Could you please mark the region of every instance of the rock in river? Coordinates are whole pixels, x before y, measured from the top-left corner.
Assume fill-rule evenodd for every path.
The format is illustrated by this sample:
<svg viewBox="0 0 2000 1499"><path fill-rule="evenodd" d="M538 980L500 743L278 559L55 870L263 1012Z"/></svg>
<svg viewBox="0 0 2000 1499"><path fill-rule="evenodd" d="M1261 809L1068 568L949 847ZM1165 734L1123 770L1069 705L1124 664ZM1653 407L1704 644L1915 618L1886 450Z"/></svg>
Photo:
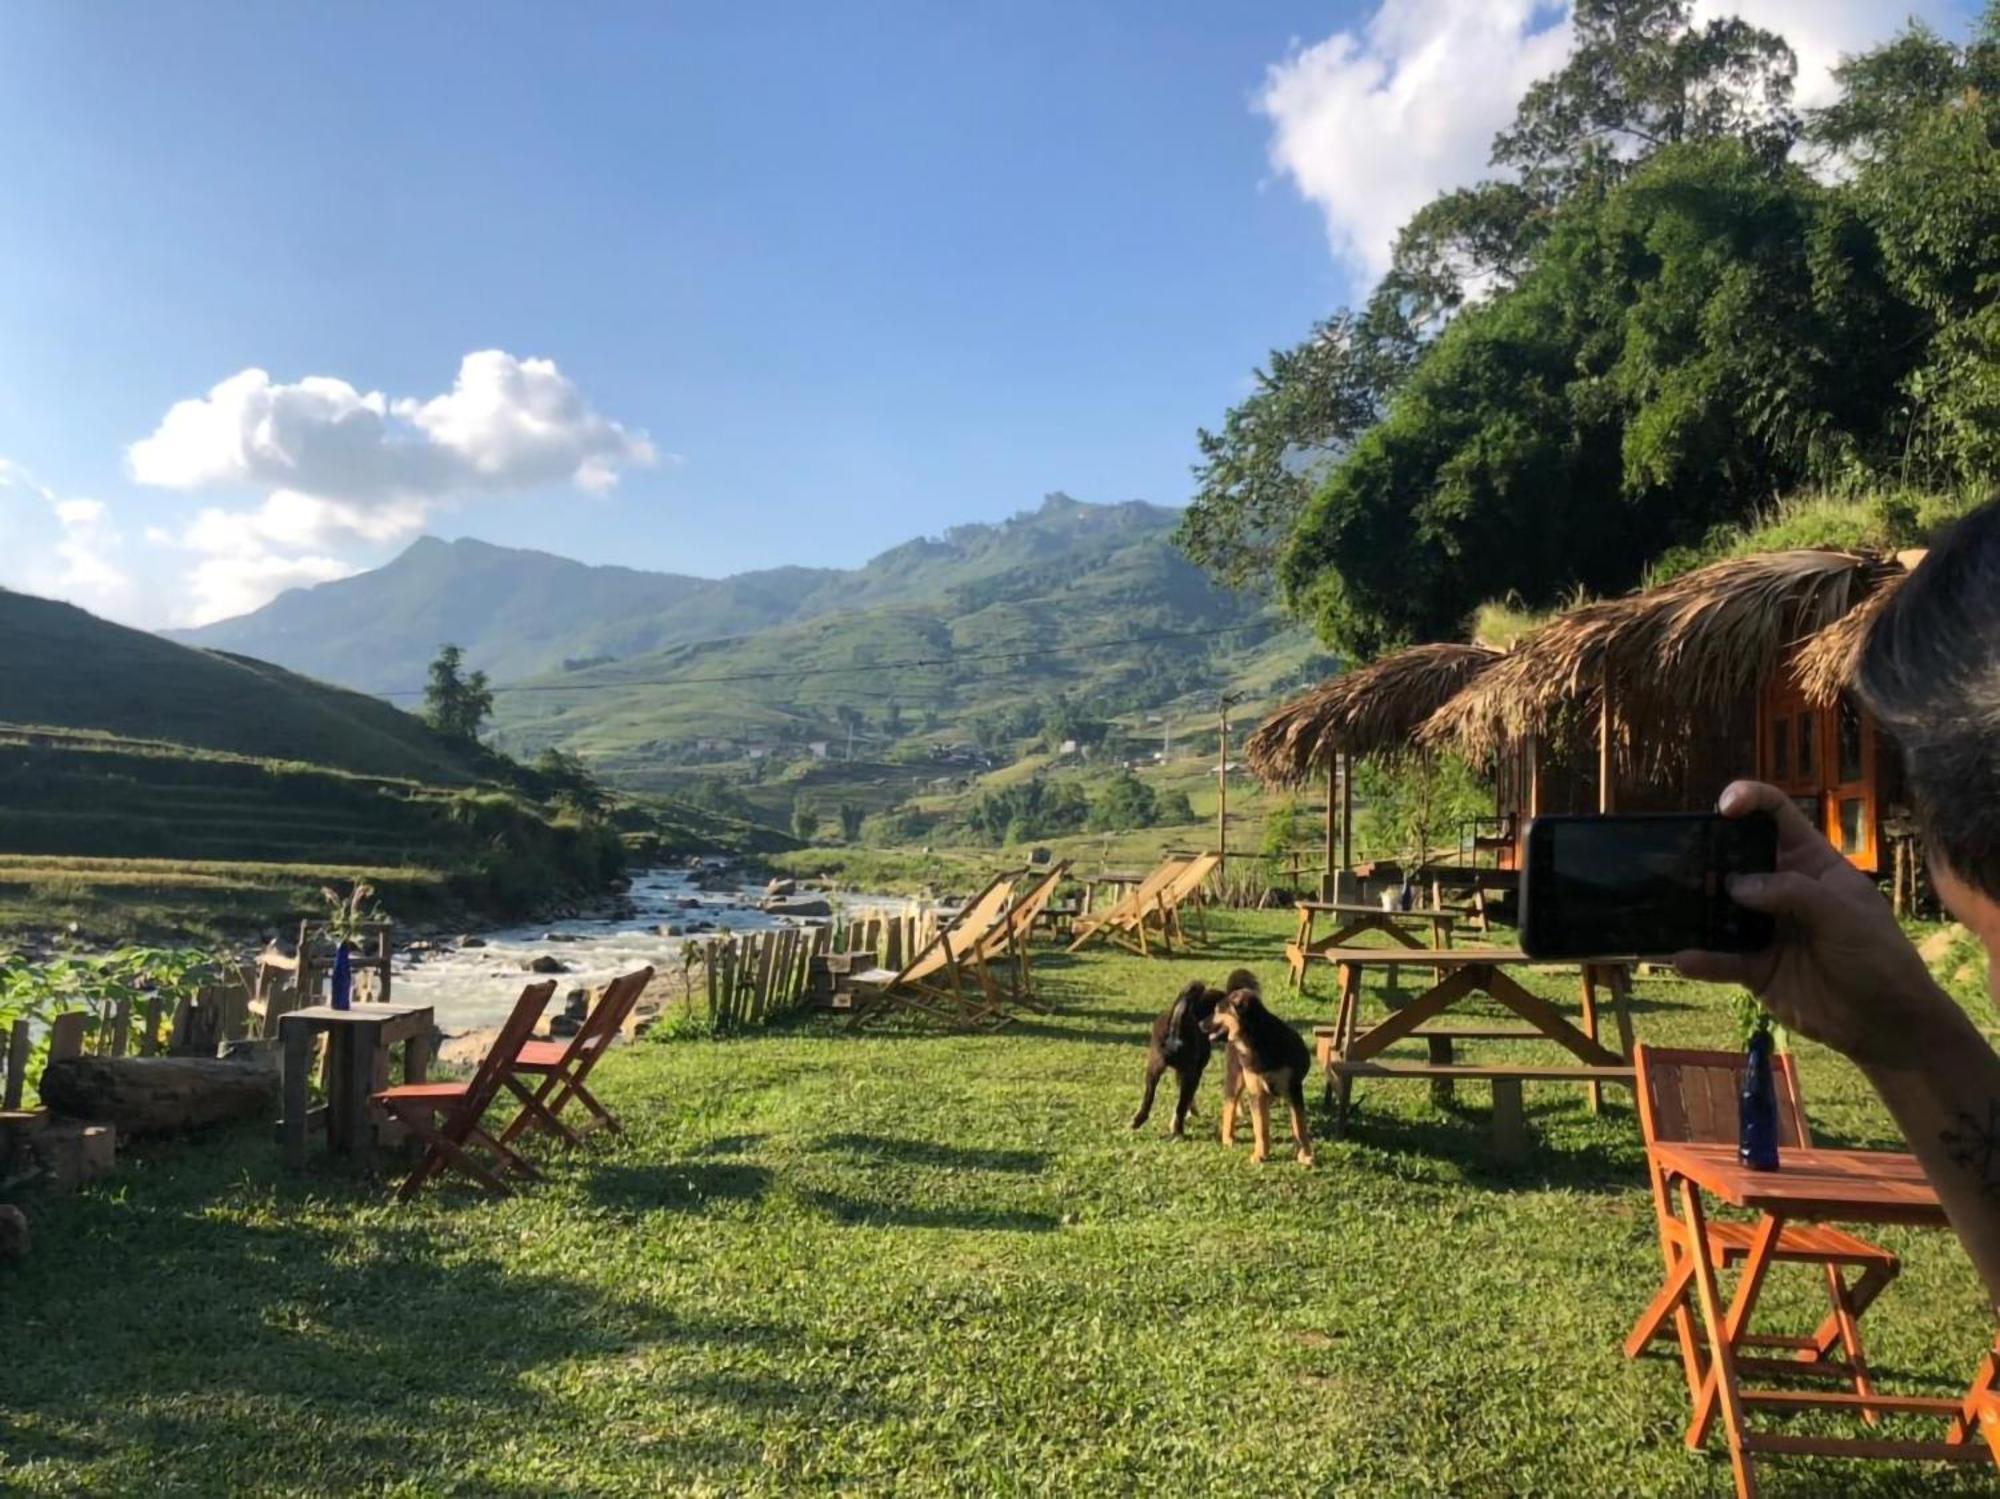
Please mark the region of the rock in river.
<svg viewBox="0 0 2000 1499"><path fill-rule="evenodd" d="M562 961L547 953L522 961L522 970L529 973L545 975L566 973L569 969Z"/></svg>

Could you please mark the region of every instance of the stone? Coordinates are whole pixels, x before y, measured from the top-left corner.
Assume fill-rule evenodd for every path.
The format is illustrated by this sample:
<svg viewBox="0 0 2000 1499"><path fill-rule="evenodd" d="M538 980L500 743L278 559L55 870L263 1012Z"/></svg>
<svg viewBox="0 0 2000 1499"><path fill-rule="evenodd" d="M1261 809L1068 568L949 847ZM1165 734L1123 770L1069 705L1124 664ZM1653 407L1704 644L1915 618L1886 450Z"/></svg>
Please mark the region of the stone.
<svg viewBox="0 0 2000 1499"><path fill-rule="evenodd" d="M569 971L566 965L560 960L551 955L543 954L522 961L521 968L524 972L540 975L562 974Z"/></svg>
<svg viewBox="0 0 2000 1499"><path fill-rule="evenodd" d="M548 1027L548 1033L551 1038L572 1038L582 1028L582 1021L566 1013L551 1016Z"/></svg>
<svg viewBox="0 0 2000 1499"><path fill-rule="evenodd" d="M544 941L552 943L573 943L583 939L577 934L564 933L552 931L544 934Z"/></svg>
<svg viewBox="0 0 2000 1499"><path fill-rule="evenodd" d="M1918 946L1919 955L1928 963L1935 964L1947 958L1955 946L1969 938L1967 929L1956 923L1949 923L1925 938Z"/></svg>
<svg viewBox="0 0 2000 1499"><path fill-rule="evenodd" d="M461 949L474 949L483 948L488 945L485 938L469 934L460 936L457 940L457 946Z"/></svg>
<svg viewBox="0 0 2000 1499"><path fill-rule="evenodd" d="M824 918L833 915L832 904L823 897L795 897L788 899L768 899L762 903L761 909L768 915L799 918L816 917Z"/></svg>
<svg viewBox="0 0 2000 1499"><path fill-rule="evenodd" d="M797 890L797 883L795 879L782 877L774 877L766 886L766 897L780 897L794 895Z"/></svg>
<svg viewBox="0 0 2000 1499"><path fill-rule="evenodd" d="M31 1239L28 1220L20 1208L10 1205L0 1205L0 1262L25 1259L30 1251Z"/></svg>
<svg viewBox="0 0 2000 1499"><path fill-rule="evenodd" d="M31 1135L26 1143L48 1186L58 1192L72 1191L108 1173L115 1163L116 1131L112 1125L59 1119Z"/></svg>
<svg viewBox="0 0 2000 1499"><path fill-rule="evenodd" d="M681 928L675 922L660 923L656 929L658 934L663 937L670 938L679 937L682 933Z"/></svg>

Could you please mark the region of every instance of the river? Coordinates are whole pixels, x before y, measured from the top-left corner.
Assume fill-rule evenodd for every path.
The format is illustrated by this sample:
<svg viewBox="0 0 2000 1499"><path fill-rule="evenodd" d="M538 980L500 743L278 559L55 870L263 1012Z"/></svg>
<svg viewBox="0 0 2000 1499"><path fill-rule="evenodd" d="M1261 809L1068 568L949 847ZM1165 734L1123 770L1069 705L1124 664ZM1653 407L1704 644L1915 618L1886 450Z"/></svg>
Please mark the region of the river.
<svg viewBox="0 0 2000 1499"><path fill-rule="evenodd" d="M766 930L788 922L758 909L766 890L726 871L711 871L707 878L686 869L655 869L636 873L617 913L471 932L477 945L454 943L420 944L397 954L393 975L393 998L399 1003L432 1004L439 1027L448 1034L474 1032L499 1024L530 977L525 965L544 954L563 963L556 1003L572 987L596 987L615 975L648 964L663 973L679 973L685 943L707 933L690 930L706 924L711 932ZM836 908L902 909L911 903L895 896L827 895Z"/></svg>

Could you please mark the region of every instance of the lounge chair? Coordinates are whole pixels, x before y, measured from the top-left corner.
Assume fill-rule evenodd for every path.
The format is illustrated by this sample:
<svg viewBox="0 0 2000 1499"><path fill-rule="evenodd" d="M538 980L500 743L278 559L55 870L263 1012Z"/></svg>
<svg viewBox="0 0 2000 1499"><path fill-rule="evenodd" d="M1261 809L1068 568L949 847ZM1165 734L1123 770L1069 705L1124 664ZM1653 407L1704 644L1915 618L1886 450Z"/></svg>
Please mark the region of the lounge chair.
<svg viewBox="0 0 2000 1499"><path fill-rule="evenodd" d="M1181 907L1194 901L1198 912L1200 890L1220 864L1220 857L1212 852L1191 856L1170 858L1127 897L1098 918L1082 924L1069 949L1072 953L1100 937L1120 944L1143 956L1151 956L1150 932L1158 931L1161 945L1170 953L1176 936L1187 946L1187 935L1180 916ZM1206 941L1205 920L1201 932Z"/></svg>
<svg viewBox="0 0 2000 1499"><path fill-rule="evenodd" d="M1831 1311L1816 1331L1807 1338L1751 1334L1743 1342L1785 1350L1783 1361L1738 1358L1738 1368L1761 1373L1794 1372L1834 1374L1849 1382L1863 1400L1872 1392L1857 1326L1858 1319L1901 1268L1896 1253L1822 1223L1787 1223L1781 1229L1773 1259L1822 1266ZM1741 1052L1658 1049L1641 1043L1634 1053L1641 1131L1645 1142L1726 1143L1737 1139L1739 1119L1737 1096L1743 1065ZM1690 1300L1694 1262L1662 1172L1650 1167L1659 1236L1668 1271L1667 1280L1635 1324L1623 1347L1627 1358L1636 1358L1657 1337L1678 1335L1692 1395L1700 1390L1702 1379ZM1792 1057L1780 1052L1772 1057L1780 1148L1808 1148L1811 1143ZM1723 1266L1747 1258L1759 1229L1755 1223L1709 1218L1705 1229L1713 1262ZM1842 1275L1848 1266L1861 1272L1851 1286Z"/></svg>
<svg viewBox="0 0 2000 1499"><path fill-rule="evenodd" d="M873 968L849 975L859 997L848 1024L858 1028L892 1008L904 1008L961 1028L1005 1024L1007 1017L983 957L1013 898L1012 874L999 875L954 918L913 954L900 970ZM977 985L977 993L968 990L968 977Z"/></svg>
<svg viewBox="0 0 2000 1499"><path fill-rule="evenodd" d="M482 1118L502 1090L556 989L554 979L527 985L470 1081L408 1084L388 1088L370 1095L374 1106L426 1142L422 1156L395 1194L398 1201L411 1199L429 1179L452 1167L464 1172L496 1195L507 1195L511 1190L502 1172L531 1177L540 1175L532 1165L482 1127ZM494 1160L491 1167L471 1151L476 1145ZM524 1097L523 1109L541 1107Z"/></svg>
<svg viewBox="0 0 2000 1499"><path fill-rule="evenodd" d="M654 968L646 967L610 980L576 1032L567 1042L530 1040L524 1044L504 1084L523 1100L523 1107L498 1138L506 1145L531 1126L539 1127L573 1145L580 1143L580 1132L563 1123L559 1116L569 1099L574 1097L593 1118L585 1129L599 1126L618 1133L620 1123L590 1092L585 1083L600 1058L621 1033L633 1009L654 975ZM523 1076L539 1077L542 1081L530 1096Z"/></svg>
<svg viewBox="0 0 2000 1499"><path fill-rule="evenodd" d="M1045 1013L1047 1008L1033 996L1030 963L1030 945L1034 929L1070 868L1066 860L1045 871L1013 900L977 955L977 960L982 972L1010 972L1009 984L1014 1001Z"/></svg>
<svg viewBox="0 0 2000 1499"><path fill-rule="evenodd" d="M1160 892L1186 867L1189 861L1185 856L1169 856L1129 892L1104 910L1076 918L1068 951L1074 953L1115 929L1122 929L1139 912L1150 908Z"/></svg>

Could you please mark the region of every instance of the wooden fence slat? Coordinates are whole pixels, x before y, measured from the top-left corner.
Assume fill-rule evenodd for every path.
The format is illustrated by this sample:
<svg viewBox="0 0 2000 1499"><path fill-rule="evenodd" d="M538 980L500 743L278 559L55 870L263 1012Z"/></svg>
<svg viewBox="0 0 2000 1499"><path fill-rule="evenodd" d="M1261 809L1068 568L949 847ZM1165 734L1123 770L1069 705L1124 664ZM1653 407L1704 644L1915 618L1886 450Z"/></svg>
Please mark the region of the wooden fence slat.
<svg viewBox="0 0 2000 1499"><path fill-rule="evenodd" d="M4 1076L4 1093L0 1093L0 1108L10 1111L21 1109L25 1086L25 1077L31 1045L29 1022L25 1019L16 1020L11 1029Z"/></svg>
<svg viewBox="0 0 2000 1499"><path fill-rule="evenodd" d="M49 1061L61 1060L82 1055L87 1017L82 1011L71 1011L55 1017L50 1026Z"/></svg>
<svg viewBox="0 0 2000 1499"><path fill-rule="evenodd" d="M139 1042L140 1055L150 1057L158 1052L160 1023L163 997L157 990L147 996L142 1012Z"/></svg>
<svg viewBox="0 0 2000 1499"><path fill-rule="evenodd" d="M129 997L122 997L116 1002L111 1018L109 1055L120 1058L126 1056L129 1048L132 1012L132 1003Z"/></svg>

